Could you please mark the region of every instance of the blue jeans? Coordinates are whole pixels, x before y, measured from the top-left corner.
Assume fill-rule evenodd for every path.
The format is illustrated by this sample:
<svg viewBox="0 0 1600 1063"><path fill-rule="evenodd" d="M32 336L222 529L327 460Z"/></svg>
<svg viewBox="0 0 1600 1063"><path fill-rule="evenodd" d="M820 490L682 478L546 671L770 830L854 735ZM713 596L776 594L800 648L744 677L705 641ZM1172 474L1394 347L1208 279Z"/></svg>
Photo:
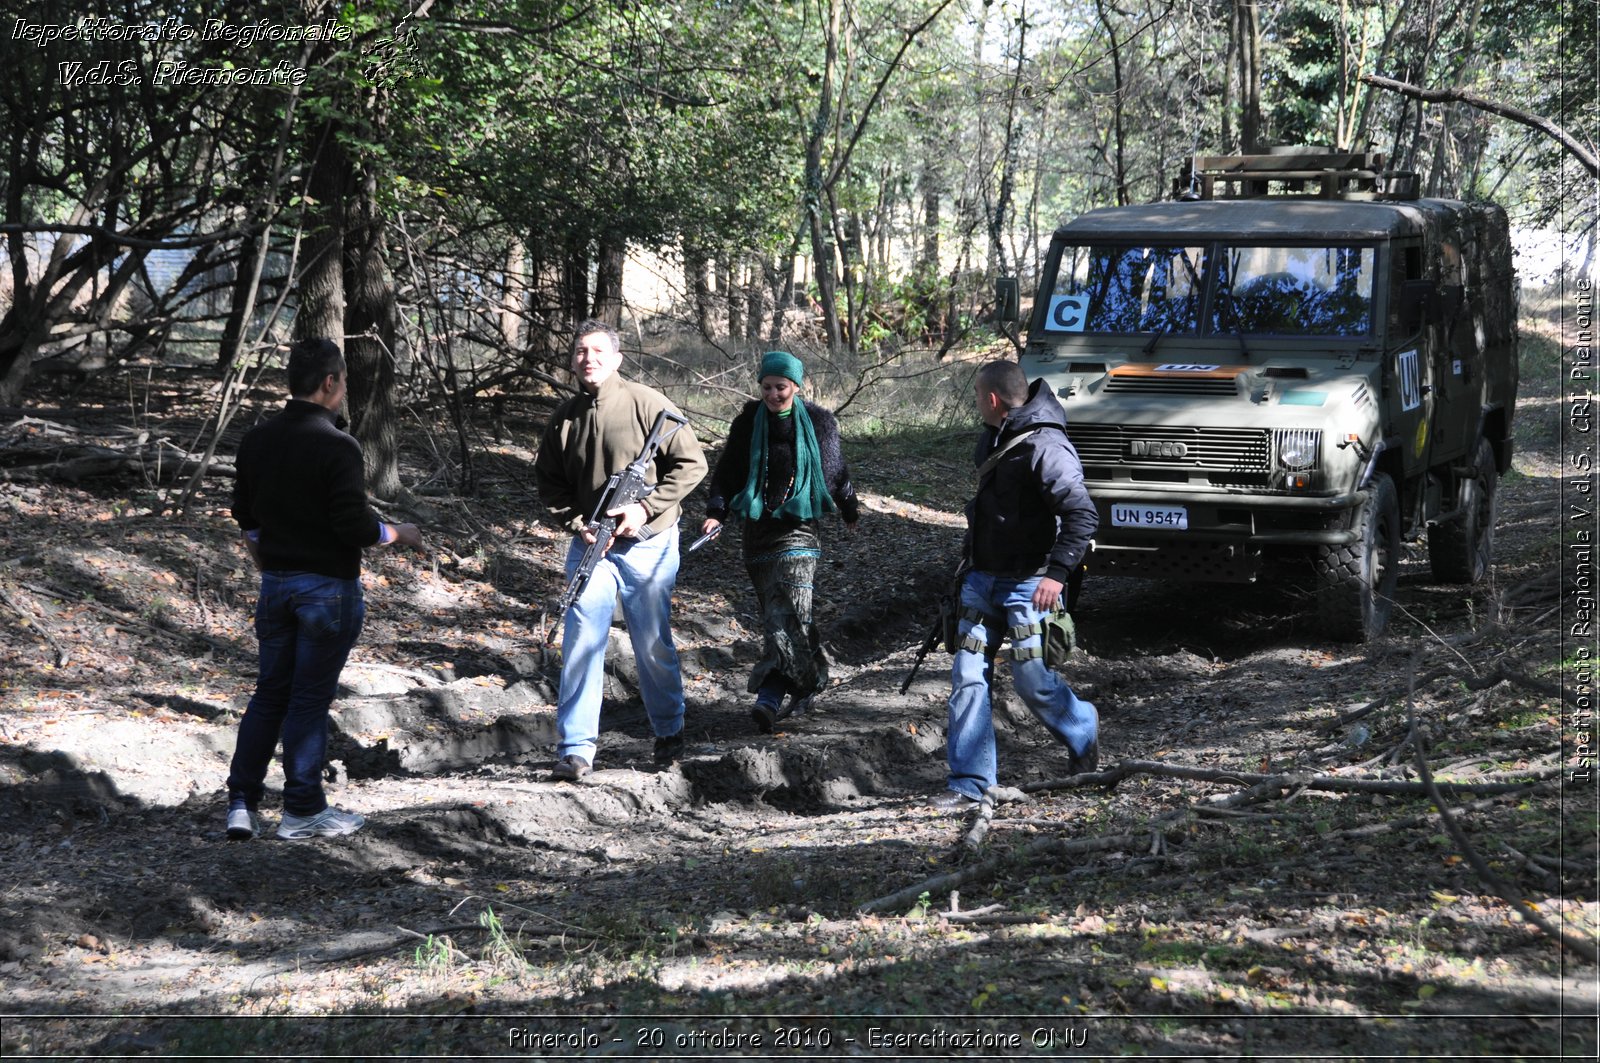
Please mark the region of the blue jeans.
<svg viewBox="0 0 1600 1063"><path fill-rule="evenodd" d="M948 735L948 788L976 798L997 782L996 750L990 692L994 658L982 652L958 649L953 658ZM1098 716L1093 704L1079 699L1066 682L1039 657L1012 662L1013 681L1019 695L1035 717L1076 755L1084 755L1089 744L1097 740ZM962 585L961 606L985 615L985 620L961 619L961 637L971 634L984 643L997 646L1009 628L1038 622L1043 616L1030 602L1041 577L1010 579L976 571L967 573ZM1040 645L1037 633L1014 643L1014 648Z"/></svg>
<svg viewBox="0 0 1600 1063"><path fill-rule="evenodd" d="M227 784L230 809L257 808L263 796L265 775L281 735L284 773L283 812L300 816L316 815L328 806L321 783L327 748L327 718L343 666L364 622L365 606L361 583L300 571L263 571L254 622L259 646L259 671L254 693L241 720Z"/></svg>
<svg viewBox="0 0 1600 1063"><path fill-rule="evenodd" d="M597 565L584 590L563 618L562 652L563 658L557 718L559 733L558 758L576 754L593 764L598 735L608 634L619 594L638 669L640 693L655 736L668 738L683 728L684 702L680 666L669 626L669 611L680 559L678 525L674 524L646 539L619 539ZM587 547L581 538L573 537L565 563L569 580Z"/></svg>

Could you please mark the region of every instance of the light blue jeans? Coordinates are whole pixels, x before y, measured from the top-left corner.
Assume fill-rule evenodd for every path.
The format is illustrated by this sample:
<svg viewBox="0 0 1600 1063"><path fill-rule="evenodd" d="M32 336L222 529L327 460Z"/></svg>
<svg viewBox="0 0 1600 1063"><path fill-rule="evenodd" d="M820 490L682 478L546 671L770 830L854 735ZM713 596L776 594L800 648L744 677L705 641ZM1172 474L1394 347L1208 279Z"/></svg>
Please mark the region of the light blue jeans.
<svg viewBox="0 0 1600 1063"><path fill-rule="evenodd" d="M680 560L678 527L676 523L646 539L619 539L600 561L581 595L563 617L561 685L557 713L559 733L558 758L576 754L593 764L598 736L608 635L619 594L638 669L641 696L654 733L660 738L678 734L683 727L684 703L680 666L669 626L670 605ZM573 537L564 566L569 580L587 547L581 538Z"/></svg>
<svg viewBox="0 0 1600 1063"><path fill-rule="evenodd" d="M996 748L990 692L994 658L980 651L958 650L953 659L947 750L949 771L947 787L976 799L997 782ZM1082 756L1090 743L1097 741L1098 717L1094 705L1078 698L1068 684L1039 657L1012 662L1012 678L1018 693L1034 716L1076 755ZM974 570L963 581L961 599L962 608L982 613L987 620L961 619L961 637L971 634L984 643L997 646L1009 628L1038 622L1045 615L1034 609L1031 599L1041 577L1009 579ZM1014 643L1014 648L1038 646L1040 635L1035 634Z"/></svg>

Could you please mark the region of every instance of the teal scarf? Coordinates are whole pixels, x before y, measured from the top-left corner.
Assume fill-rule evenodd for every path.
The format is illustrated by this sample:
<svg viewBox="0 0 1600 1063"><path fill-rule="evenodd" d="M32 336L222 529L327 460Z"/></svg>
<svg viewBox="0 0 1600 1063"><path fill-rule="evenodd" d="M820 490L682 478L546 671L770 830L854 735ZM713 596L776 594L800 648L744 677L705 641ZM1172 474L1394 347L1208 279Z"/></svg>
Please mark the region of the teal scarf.
<svg viewBox="0 0 1600 1063"><path fill-rule="evenodd" d="M801 521L812 520L836 508L827 491L819 447L811 420L803 401L797 396L792 406L795 431L795 480L788 498L774 510L765 513L769 412L763 404L756 408L752 431L749 458L749 474L744 488L730 504L731 511L754 521L764 516L785 517Z"/></svg>

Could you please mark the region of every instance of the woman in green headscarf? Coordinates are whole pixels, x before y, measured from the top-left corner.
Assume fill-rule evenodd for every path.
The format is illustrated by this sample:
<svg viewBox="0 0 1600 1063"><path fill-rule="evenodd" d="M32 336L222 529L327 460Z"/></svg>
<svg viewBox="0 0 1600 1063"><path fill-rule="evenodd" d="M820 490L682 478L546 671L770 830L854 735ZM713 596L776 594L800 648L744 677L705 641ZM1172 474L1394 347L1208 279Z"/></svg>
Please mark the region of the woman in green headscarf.
<svg viewBox="0 0 1600 1063"><path fill-rule="evenodd" d="M837 422L830 410L797 397L805 371L800 360L788 352L772 351L764 354L758 376L762 400L749 402L732 423L727 442L712 478L703 532L713 531L731 516L744 518L743 554L761 609L765 652L750 676L748 689L757 696L750 715L761 731L770 733L776 721L806 709L814 693L827 684L828 664L812 615L813 581L821 552L816 523L826 512L837 510L849 530L855 531L860 509L840 448Z"/></svg>

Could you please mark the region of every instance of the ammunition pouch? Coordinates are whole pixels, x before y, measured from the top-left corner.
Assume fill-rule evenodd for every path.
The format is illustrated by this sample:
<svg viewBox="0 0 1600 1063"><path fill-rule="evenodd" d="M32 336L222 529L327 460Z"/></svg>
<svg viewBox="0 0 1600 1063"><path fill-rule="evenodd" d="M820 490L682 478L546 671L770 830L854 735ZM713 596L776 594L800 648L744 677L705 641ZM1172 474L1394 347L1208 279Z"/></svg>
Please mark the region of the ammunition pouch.
<svg viewBox="0 0 1600 1063"><path fill-rule="evenodd" d="M1032 624L1015 626L1007 632L1013 642L1013 660L1022 660L1042 658L1047 666L1053 669L1063 668L1076 645L1075 626L1071 614L1062 608L1057 608L1040 621ZM1041 635L1040 645L1017 649L1015 643L1034 635Z"/></svg>

